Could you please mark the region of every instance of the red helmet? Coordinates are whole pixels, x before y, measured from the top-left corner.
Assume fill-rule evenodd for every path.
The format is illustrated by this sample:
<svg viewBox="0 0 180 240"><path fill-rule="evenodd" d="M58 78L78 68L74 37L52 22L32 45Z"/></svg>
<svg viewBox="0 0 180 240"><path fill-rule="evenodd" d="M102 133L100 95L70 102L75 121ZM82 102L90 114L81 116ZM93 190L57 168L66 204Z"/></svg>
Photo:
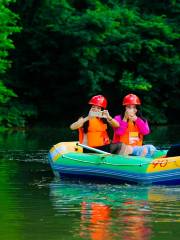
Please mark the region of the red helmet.
<svg viewBox="0 0 180 240"><path fill-rule="evenodd" d="M88 104L89 104L101 107L105 109L106 109L107 105L107 101L105 97L101 95L95 95L97 96L93 96L89 101Z"/></svg>
<svg viewBox="0 0 180 240"><path fill-rule="evenodd" d="M134 94L130 94L126 95L123 99L123 105L129 105L133 104L137 105L141 105L141 101L140 101L139 97Z"/></svg>

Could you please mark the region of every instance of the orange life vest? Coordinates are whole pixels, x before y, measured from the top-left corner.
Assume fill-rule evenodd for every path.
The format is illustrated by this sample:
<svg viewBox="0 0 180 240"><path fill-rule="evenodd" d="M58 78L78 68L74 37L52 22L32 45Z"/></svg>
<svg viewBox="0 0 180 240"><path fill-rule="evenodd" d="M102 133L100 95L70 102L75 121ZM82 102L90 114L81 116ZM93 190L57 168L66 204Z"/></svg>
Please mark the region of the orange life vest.
<svg viewBox="0 0 180 240"><path fill-rule="evenodd" d="M107 130L107 124L103 123L104 122L100 119L95 117L91 119L90 118L89 123L87 135L87 145L91 147L96 147L105 145L110 143L109 137L106 130ZM79 142L82 143L83 143L85 133L84 135L84 133L83 128L80 128L79 131Z"/></svg>
<svg viewBox="0 0 180 240"><path fill-rule="evenodd" d="M125 134L119 137L119 141L124 143L128 145L135 146L141 146L143 141L143 135L139 133L139 131L135 123L131 121L128 121L128 126L125 132Z"/></svg>

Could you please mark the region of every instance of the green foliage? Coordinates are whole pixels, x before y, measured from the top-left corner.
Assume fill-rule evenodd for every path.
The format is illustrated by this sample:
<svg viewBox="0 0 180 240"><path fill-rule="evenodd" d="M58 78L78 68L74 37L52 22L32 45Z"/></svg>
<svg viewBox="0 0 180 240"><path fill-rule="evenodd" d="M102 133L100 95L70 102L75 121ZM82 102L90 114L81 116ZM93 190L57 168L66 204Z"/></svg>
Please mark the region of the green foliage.
<svg viewBox="0 0 180 240"><path fill-rule="evenodd" d="M15 24L17 24L18 16L12 12L9 8L9 4L16 1L10 0L4 0L0 2L0 79L0 125L5 127L20 126L25 126L26 120L25 120L27 116L32 116L35 112L34 107L30 108L12 100L15 97L17 97L13 90L10 89L5 86L5 82L7 82L7 76L6 74L8 69L11 65L11 62L9 58L9 50L14 49L14 45L12 39L12 34L20 32L20 28Z"/></svg>
<svg viewBox="0 0 180 240"><path fill-rule="evenodd" d="M166 123L171 113L170 106L179 111L179 105L173 102L180 97L179 76L180 71L179 42L180 35L179 28L179 18L180 6L178 1L154 1L148 2L144 0L133 1L129 0L60 0L51 0L41 1L29 0L25 2L19 0L16 5L17 11L21 17L21 22L23 29L21 36L17 41L16 60L15 69L12 75L15 80L14 88L19 90L21 99L35 101L42 114L50 113L58 115L64 113L62 105L66 110L69 105L71 110L65 112L75 111L80 104L91 95L100 92L107 95L114 105L116 111L117 102L127 93L134 92L140 95L143 100L143 105L148 118L155 123ZM72 96L77 99L71 102Z"/></svg>
<svg viewBox="0 0 180 240"><path fill-rule="evenodd" d="M21 104L16 100L17 101L12 101L4 106L3 108L0 108L0 123L4 126L8 128L13 127L25 127L27 123L27 117L31 117L36 115L37 113L37 112L36 108L32 105L30 106L26 104Z"/></svg>
<svg viewBox="0 0 180 240"><path fill-rule="evenodd" d="M11 98L12 97L17 97L17 95L11 90L5 87L1 81L0 84L0 103L3 104L7 103Z"/></svg>
<svg viewBox="0 0 180 240"><path fill-rule="evenodd" d="M152 87L152 85L148 82L141 76L138 76L135 80L132 73L126 71L124 72L123 73L123 74L120 84L131 91L138 90L147 91L151 89Z"/></svg>
<svg viewBox="0 0 180 240"><path fill-rule="evenodd" d="M90 91L90 95L103 89L103 85L109 82L113 82L126 91L134 86L134 90L138 89L148 91L153 87L153 81L167 81L168 69L163 69L165 65L173 66L175 62L179 63L176 52L175 43L179 38L179 33L175 32L172 26L168 22L167 16L141 15L137 8L130 8L125 5L121 6L117 4L110 8L105 4L100 1L86 1L86 8L83 9L76 5L77 1L64 1L59 4L60 11L59 20L50 25L54 31L58 31L75 39L77 46L74 55L80 63L80 76L79 83L85 86L88 84ZM58 5L58 1L52 1L56 5L50 6L51 11L55 11L54 7ZM134 78L132 83L132 77L125 80L127 71Z"/></svg>
<svg viewBox="0 0 180 240"><path fill-rule="evenodd" d="M7 6L10 3L15 1L9 0L4 0L0 2L0 45L0 74L2 74L6 72L8 67L10 66L10 61L7 59L8 53L9 50L14 48L13 42L12 41L10 37L12 34L20 31L20 28L16 26L17 19L17 15L12 12Z"/></svg>

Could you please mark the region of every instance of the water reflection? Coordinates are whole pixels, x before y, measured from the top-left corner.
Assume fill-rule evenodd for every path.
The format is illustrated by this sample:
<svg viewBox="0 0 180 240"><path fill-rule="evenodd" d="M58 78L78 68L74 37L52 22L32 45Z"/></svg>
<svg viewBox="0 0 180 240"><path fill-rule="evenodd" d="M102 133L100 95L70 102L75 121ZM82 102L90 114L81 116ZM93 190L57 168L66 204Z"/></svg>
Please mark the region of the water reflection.
<svg viewBox="0 0 180 240"><path fill-rule="evenodd" d="M0 137L0 151L6 150L10 151L11 150L15 151L20 150L24 150L29 151L45 149L46 149L48 152L51 146L61 141L72 141L72 139L77 139L76 135L74 136L70 130L66 128L62 128L42 127L37 128L33 127L35 128L30 129L14 131L12 130L1 132Z"/></svg>
<svg viewBox="0 0 180 240"><path fill-rule="evenodd" d="M177 239L180 214L180 191L177 187L172 188L166 187L150 187L123 185L117 185L74 182L70 181L64 182L53 180L52 170L47 162L47 154L51 146L55 143L62 141L70 141L76 137L71 135L67 136L69 130L65 129L49 129L45 128L18 132L8 132L0 134L0 220L1 222L0 235L2 239L28 240L41 239L47 240L68 239L96 239L100 240L104 238L109 239L143 239L148 240L153 237L153 239L169 239L173 240ZM160 134L160 139L163 144L168 141L176 143L180 135L176 129L171 136L167 133L165 137Z"/></svg>
<svg viewBox="0 0 180 240"><path fill-rule="evenodd" d="M68 129L69 123L66 128L39 127L35 127L30 129L22 130L12 130L1 132L0 137L0 151L7 150L31 150L29 151L44 149L48 150L55 144L59 142L68 141L73 141L78 139L77 132L71 131ZM144 140L147 143L151 143L157 146L168 146L174 143L179 143L180 135L180 125L176 125L172 126L157 126L151 127L151 134L147 135Z"/></svg>
<svg viewBox="0 0 180 240"><path fill-rule="evenodd" d="M180 190L176 188L169 189L161 187L148 187L124 185L96 185L76 183L52 182L50 185L50 194L53 206L59 214L65 211L64 204L74 206L74 209L79 207L80 217L80 223L79 236L83 239L101 240L102 239L119 239L128 240L141 239L146 240L150 239L154 231L152 222L159 219L170 222L175 221L175 214L178 219L180 211L177 211L177 203L180 198ZM159 212L160 208L162 214L160 217ZM173 212L175 208L177 212Z"/></svg>
<svg viewBox="0 0 180 240"><path fill-rule="evenodd" d="M150 212L145 210L140 212L139 209L134 207L136 204L136 202L132 202L127 204L131 204L131 208L123 209L123 206L119 207L115 210L111 208L111 206L106 205L102 203L98 203L94 202L89 204L83 202L81 206L82 206L81 217L81 223L80 236L86 239L98 240L101 239L120 239L120 235L123 240L143 239L145 240L149 239L151 232L151 227L148 225L150 221L149 216Z"/></svg>

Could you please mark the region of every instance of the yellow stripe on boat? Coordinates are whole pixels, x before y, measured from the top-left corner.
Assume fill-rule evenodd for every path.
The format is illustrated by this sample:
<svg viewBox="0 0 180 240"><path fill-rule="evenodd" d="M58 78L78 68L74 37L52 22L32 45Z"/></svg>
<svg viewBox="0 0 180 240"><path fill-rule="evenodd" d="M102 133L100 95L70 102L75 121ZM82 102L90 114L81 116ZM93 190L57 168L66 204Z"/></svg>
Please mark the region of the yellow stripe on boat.
<svg viewBox="0 0 180 240"><path fill-rule="evenodd" d="M83 148L77 145L78 142L61 142L55 145L50 149L50 153L51 157L53 160L54 161L56 161L61 155L71 152L78 152L82 153L83 152Z"/></svg>
<svg viewBox="0 0 180 240"><path fill-rule="evenodd" d="M163 171L176 169L180 167L180 156L176 156L176 157L158 158L153 160L151 164L149 165L147 169L147 173L149 173Z"/></svg>

